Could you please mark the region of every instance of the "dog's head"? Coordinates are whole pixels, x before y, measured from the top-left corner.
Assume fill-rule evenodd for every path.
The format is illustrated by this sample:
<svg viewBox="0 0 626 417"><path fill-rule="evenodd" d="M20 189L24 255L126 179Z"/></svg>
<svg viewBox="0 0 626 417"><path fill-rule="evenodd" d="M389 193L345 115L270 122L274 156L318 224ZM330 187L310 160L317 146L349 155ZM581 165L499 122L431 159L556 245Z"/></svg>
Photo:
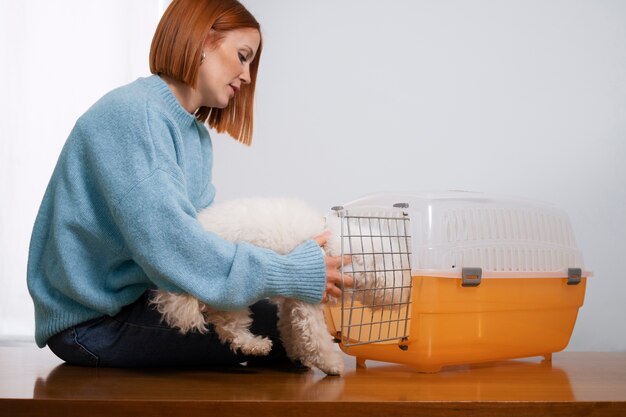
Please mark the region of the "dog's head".
<svg viewBox="0 0 626 417"><path fill-rule="evenodd" d="M326 217L326 226L333 234L323 249L331 256L338 256L342 254L351 255L352 263L344 266L344 273L354 276L354 288L344 290L344 301L358 301L363 305L374 310L383 309L396 309L408 302L410 295L411 278L408 254L408 243L407 239L395 236L393 232L375 223L349 220L351 224L335 215Z"/></svg>

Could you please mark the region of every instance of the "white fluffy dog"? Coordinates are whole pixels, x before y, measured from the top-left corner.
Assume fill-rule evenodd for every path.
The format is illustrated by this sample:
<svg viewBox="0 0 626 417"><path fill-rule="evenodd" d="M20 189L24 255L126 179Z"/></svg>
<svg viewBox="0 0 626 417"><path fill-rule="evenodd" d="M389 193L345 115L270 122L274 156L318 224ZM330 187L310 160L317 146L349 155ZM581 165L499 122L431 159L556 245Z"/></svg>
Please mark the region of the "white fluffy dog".
<svg viewBox="0 0 626 417"><path fill-rule="evenodd" d="M339 256L341 251L340 232L341 224L337 217L330 216L326 219L302 201L293 199L243 199L213 205L199 213L198 219L205 229L235 243L243 241L272 250L280 254L287 254L304 241L313 238L328 228L332 233L324 249L331 256ZM190 295L155 291L151 300L163 317L165 322L185 333L189 331L207 332L207 324L213 324L215 331L222 342L230 344L231 349L249 355L267 355L271 349L272 343L268 338L254 335L249 330L252 320L248 309L240 311L218 311L206 305ZM284 297L277 297L271 300L278 306L278 329L287 354L293 360L300 360L305 366L316 367L330 375L340 375L343 370L343 357L335 346L324 320L324 306L320 304L315 305ZM382 255L385 245L382 240L361 239L356 251L362 255L353 256L352 272L355 279L355 289L351 296L373 309L385 305L393 306L408 299L409 290L386 291L384 287L400 287L405 288L410 277L405 274L374 274L376 264L399 262L396 255Z"/></svg>

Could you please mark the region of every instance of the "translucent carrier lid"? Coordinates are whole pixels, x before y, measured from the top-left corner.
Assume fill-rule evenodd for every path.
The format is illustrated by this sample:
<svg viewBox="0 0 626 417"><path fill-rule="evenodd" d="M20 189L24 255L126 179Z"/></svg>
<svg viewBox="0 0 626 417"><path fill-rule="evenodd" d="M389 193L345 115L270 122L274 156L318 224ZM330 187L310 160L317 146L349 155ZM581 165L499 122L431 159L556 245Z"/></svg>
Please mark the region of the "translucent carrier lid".
<svg viewBox="0 0 626 417"><path fill-rule="evenodd" d="M572 228L567 215L563 210L543 202L523 200L471 192L449 191L434 193L391 193L368 195L343 205L343 212L353 215L379 215L383 212L391 213L401 211L408 216L410 225L411 269L413 275L419 275L456 278L461 277L463 268L481 268L483 278L495 277L502 278L524 277L535 278L567 277L572 268L581 270L583 277L591 276L591 272L584 270L583 257L576 244Z"/></svg>

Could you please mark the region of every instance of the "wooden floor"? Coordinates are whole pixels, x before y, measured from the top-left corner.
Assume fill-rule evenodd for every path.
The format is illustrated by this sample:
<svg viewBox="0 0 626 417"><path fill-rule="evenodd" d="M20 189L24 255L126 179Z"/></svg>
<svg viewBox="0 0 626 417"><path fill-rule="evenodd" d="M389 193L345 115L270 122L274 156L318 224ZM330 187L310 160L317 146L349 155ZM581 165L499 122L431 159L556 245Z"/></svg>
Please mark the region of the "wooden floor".
<svg viewBox="0 0 626 417"><path fill-rule="evenodd" d="M367 362L367 369L355 368L354 358L346 356L347 371L343 377L326 377L317 370L300 373L263 369L239 368L212 370L174 369L95 369L74 367L62 364L49 350L22 343L14 345L0 345L0 416L44 415L49 416L183 416L187 415L264 416L330 417L347 415L362 416L382 415L395 417L400 416L626 416L626 353L555 353L552 363L534 358L446 368L438 374L420 374L405 366L372 362Z"/></svg>

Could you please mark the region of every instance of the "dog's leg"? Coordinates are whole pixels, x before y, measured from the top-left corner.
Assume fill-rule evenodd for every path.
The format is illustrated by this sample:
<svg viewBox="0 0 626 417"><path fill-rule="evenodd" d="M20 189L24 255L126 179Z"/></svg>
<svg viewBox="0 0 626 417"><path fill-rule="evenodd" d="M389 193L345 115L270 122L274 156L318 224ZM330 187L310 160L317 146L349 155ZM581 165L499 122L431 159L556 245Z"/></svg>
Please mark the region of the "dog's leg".
<svg viewBox="0 0 626 417"><path fill-rule="evenodd" d="M252 323L249 309L225 312L211 309L207 309L206 316L207 321L214 325L214 329L222 343L229 344L233 352L241 351L244 355L263 356L268 355L272 347L272 341L268 338L252 334L249 329Z"/></svg>
<svg viewBox="0 0 626 417"><path fill-rule="evenodd" d="M325 323L323 311L324 306L320 304L316 305L293 299L283 299L278 304L278 313L279 317L278 326L284 346L289 357L293 360L299 360L305 365L310 367L315 366L329 375L339 375L343 372L344 366L343 357L334 344Z"/></svg>

